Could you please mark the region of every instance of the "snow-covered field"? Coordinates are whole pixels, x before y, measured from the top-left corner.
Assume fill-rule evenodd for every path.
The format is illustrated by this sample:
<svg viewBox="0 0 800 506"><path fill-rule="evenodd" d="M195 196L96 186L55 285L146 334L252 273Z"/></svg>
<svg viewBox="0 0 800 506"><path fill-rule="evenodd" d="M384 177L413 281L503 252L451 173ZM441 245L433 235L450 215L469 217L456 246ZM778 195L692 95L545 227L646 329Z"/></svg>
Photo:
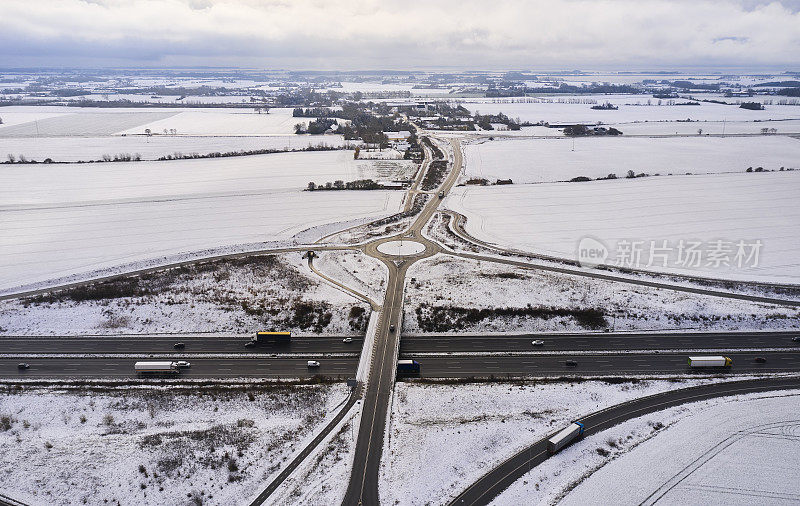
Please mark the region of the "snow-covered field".
<svg viewBox="0 0 800 506"><path fill-rule="evenodd" d="M192 108L187 109L141 108L89 108L46 106L12 106L4 109L1 115L5 124L0 125L0 137L55 137L122 135L145 135L148 128L153 134L169 134L174 128L176 135L207 136L282 136L294 134L294 125L298 123L308 124L310 118L293 118L291 108L275 108L266 113L258 113L250 109Z"/></svg>
<svg viewBox="0 0 800 506"><path fill-rule="evenodd" d="M0 473L0 492L29 504L78 504L131 503L152 505L175 504L231 505L248 503L262 490L296 451L308 442L347 395L346 386L336 385L224 387L123 387L116 389L27 387L5 390L0 397Z"/></svg>
<svg viewBox="0 0 800 506"><path fill-rule="evenodd" d="M294 124L307 124L311 119L292 117L292 108L275 108L270 110L268 114L259 113L245 109L231 109L227 110L211 109L194 109L182 112L166 118L156 120L131 128L119 130L118 134L143 134L145 129L149 129L154 132L175 129L179 135L233 135L254 136L285 135L294 134Z"/></svg>
<svg viewBox="0 0 800 506"><path fill-rule="evenodd" d="M431 306L466 308L523 308L527 306L584 309L592 308L602 311L609 326L618 331L635 330L691 329L704 330L744 330L791 329L800 327L800 310L766 304L754 303L659 289L542 271L533 271L485 262L439 255L416 263L409 270L406 286L403 326L406 333L433 331L494 332L579 332L588 330L570 317L555 316L548 318L499 316L491 317L465 327L458 325L451 329L431 329L446 322L431 312ZM422 314L416 313L422 305Z"/></svg>
<svg viewBox="0 0 800 506"><path fill-rule="evenodd" d="M673 121L649 122L633 122L610 124L627 135L670 135L674 134L687 135L697 135L700 128L703 135L761 134L763 128L776 129L776 134L800 134L800 120L766 120L764 121L724 121L682 122Z"/></svg>
<svg viewBox="0 0 800 506"><path fill-rule="evenodd" d="M565 183L455 188L446 199L445 206L468 216L467 231L474 236L504 246L575 259L579 242L583 237L592 237L602 242L610 253L607 262L665 272L699 274L716 278L794 283L800 282L800 240L795 231L800 212L795 204L800 188L800 171L784 172L651 177L582 183ZM744 258L736 259L739 241L744 241ZM701 253L690 256L687 249L693 242L701 242L694 250ZM682 258L678 259L680 240L685 242ZM641 252L638 260L624 251L630 245L630 253ZM665 240L670 251L662 250ZM717 249L717 241L722 241L722 248Z"/></svg>
<svg viewBox="0 0 800 506"><path fill-rule="evenodd" d="M666 105L668 100L661 100L662 105L658 105L659 100L647 95L581 95L583 96L553 97L541 98L539 103L503 103L469 102L462 104L473 113L490 114L502 113L511 118L519 118L523 121L536 122L542 121L555 124L572 123L594 124L601 122L606 124L621 123L636 121L684 121L688 119L695 121L763 121L771 119L800 119L800 107L789 105L767 105L765 109L758 111L743 109L736 105L728 105L702 102L697 106L679 105ZM594 100L598 104L609 102L618 106L619 110L594 110L590 108L595 104L585 102ZM742 102L749 101L763 102L763 97L754 97L750 99L741 99ZM686 99L672 99L677 103L689 101ZM700 99L717 97L698 95ZM737 99L722 99L734 103Z"/></svg>
<svg viewBox="0 0 800 506"><path fill-rule="evenodd" d="M800 469L796 464L800 456L800 423L797 419L798 391L785 391L729 397L689 404L637 418L587 438L565 449L517 481L491 503L496 506L527 504L557 504L568 505L605 504L626 505L651 504L656 501L660 504L788 504L800 501Z"/></svg>
<svg viewBox="0 0 800 506"><path fill-rule="evenodd" d="M69 137L0 137L0 161L4 161L8 154L20 159L22 155L29 160L43 161L47 158L57 162L95 161L103 159L104 154L113 157L120 154L140 155L142 160L155 160L161 157L193 154L204 155L216 152L247 151L266 149L282 150L301 149L322 144L328 146L341 146L346 143L341 135L312 136L291 134L283 136L222 136L218 137L202 136L197 137L162 135L149 137L145 136Z"/></svg>
<svg viewBox="0 0 800 506"><path fill-rule="evenodd" d="M490 179L511 179L516 183L531 183L566 181L579 176L595 178L613 173L623 178L628 170L653 174L697 174L727 172L743 172L749 167L761 167L771 170L782 167L800 169L800 139L780 136L764 136L740 138L699 137L659 138L593 137L572 139L563 137L555 139L512 139L475 141L465 146L465 163L467 176Z"/></svg>
<svg viewBox="0 0 800 506"><path fill-rule="evenodd" d="M369 297L376 301L382 300L388 273L386 267L381 261L357 251L345 250L341 251L317 251L314 263L315 267L324 274Z"/></svg>
<svg viewBox="0 0 800 506"><path fill-rule="evenodd" d="M215 159L125 163L86 164L65 166L9 166L0 173L0 223L4 232L0 244L0 288L7 288L71 274L99 270L121 264L215 248L287 240L299 232L316 226L393 214L399 210L404 193L388 191L344 191L302 192L308 181L321 182L375 177L386 169L375 164L395 163L386 161L353 161L350 152L308 152ZM399 161L398 172L409 172L414 169Z"/></svg>
<svg viewBox="0 0 800 506"><path fill-rule="evenodd" d="M381 464L379 492L382 504L444 504L496 465L523 448L582 415L628 400L664 391L691 386L709 381L694 379L676 382L652 380L611 384L595 381L528 384L506 384L428 385L399 382L395 385L390 422ZM516 504L532 504L526 500Z"/></svg>
<svg viewBox="0 0 800 506"><path fill-rule="evenodd" d="M179 110L151 109L117 109L73 108L50 106L34 106L28 107L19 106L8 108L10 112L26 117L29 121L0 126L0 137L41 137L100 136L110 135L142 125L174 116L180 112ZM136 133L144 133L143 129ZM4 110L3 115L7 114Z"/></svg>
<svg viewBox="0 0 800 506"><path fill-rule="evenodd" d="M368 305L324 281L310 270L300 252L216 262L145 275L138 278L107 282L93 288L68 290L57 295L21 300L0 301L0 334L17 335L56 335L181 333L187 331L241 334L252 328L274 328L290 330L297 335L363 335L369 315ZM384 268L360 253L325 253L323 272L348 285L374 295L383 282Z"/></svg>

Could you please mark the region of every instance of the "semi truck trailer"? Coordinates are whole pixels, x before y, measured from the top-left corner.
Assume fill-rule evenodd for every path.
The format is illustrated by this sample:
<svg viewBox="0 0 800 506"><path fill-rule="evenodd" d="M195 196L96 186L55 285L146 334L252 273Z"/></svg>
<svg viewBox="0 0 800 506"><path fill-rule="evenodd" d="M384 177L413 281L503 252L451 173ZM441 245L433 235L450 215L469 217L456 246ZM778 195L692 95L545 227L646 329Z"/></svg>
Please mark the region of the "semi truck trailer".
<svg viewBox="0 0 800 506"><path fill-rule="evenodd" d="M252 347L258 344L270 343L281 344L288 344L291 340L291 332L255 332L249 341L245 343L245 347Z"/></svg>
<svg viewBox="0 0 800 506"><path fill-rule="evenodd" d="M718 368L723 367L730 367L732 364L732 359L724 356L690 356L688 359L688 363L689 367L695 368L714 367Z"/></svg>
<svg viewBox="0 0 800 506"><path fill-rule="evenodd" d="M147 362L141 361L143 362L136 362L134 366L135 372L145 374L149 373L160 374L177 374L179 371L179 367L177 362L167 361L151 361Z"/></svg>
<svg viewBox="0 0 800 506"><path fill-rule="evenodd" d="M577 438L583 435L584 431L584 424L580 422L575 422L570 425L549 439L547 445L547 449L548 453L553 454L557 452L564 447Z"/></svg>

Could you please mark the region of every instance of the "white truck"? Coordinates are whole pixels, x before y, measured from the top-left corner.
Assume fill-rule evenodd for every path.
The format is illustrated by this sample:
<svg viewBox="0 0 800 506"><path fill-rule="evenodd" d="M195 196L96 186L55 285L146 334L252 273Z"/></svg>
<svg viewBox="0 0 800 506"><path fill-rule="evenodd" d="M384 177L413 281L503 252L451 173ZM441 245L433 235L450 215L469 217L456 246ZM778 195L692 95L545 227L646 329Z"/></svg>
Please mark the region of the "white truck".
<svg viewBox="0 0 800 506"><path fill-rule="evenodd" d="M547 449L548 453L553 454L557 452L564 447L577 438L583 435L584 431L584 424L580 422L574 422L564 429L549 439L547 445Z"/></svg>
<svg viewBox="0 0 800 506"><path fill-rule="evenodd" d="M713 367L717 368L724 367L730 367L732 364L732 359L724 356L690 356L688 359L688 365L692 368L702 368Z"/></svg>
<svg viewBox="0 0 800 506"><path fill-rule="evenodd" d="M136 373L147 374L179 374L179 367L177 362L169 361L141 361L135 363L134 368Z"/></svg>

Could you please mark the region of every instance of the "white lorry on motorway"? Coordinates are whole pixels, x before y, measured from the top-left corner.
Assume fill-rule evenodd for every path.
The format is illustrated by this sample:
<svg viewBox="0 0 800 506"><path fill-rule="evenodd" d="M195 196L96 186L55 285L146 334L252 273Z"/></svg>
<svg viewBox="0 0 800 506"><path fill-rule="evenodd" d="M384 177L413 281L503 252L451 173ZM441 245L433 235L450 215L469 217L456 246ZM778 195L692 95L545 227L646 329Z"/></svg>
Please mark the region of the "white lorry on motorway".
<svg viewBox="0 0 800 506"><path fill-rule="evenodd" d="M547 449L548 453L553 454L557 452L575 439L583 435L584 431L584 424L580 422L574 422L564 429L549 439L547 445Z"/></svg>
<svg viewBox="0 0 800 506"><path fill-rule="evenodd" d="M147 373L158 374L175 374L179 373L179 367L177 362L169 361L141 361L135 363L134 368L136 373L149 374Z"/></svg>
<svg viewBox="0 0 800 506"><path fill-rule="evenodd" d="M732 361L730 358L723 356L690 356L688 359L688 364L690 368L718 367L728 367L732 365Z"/></svg>

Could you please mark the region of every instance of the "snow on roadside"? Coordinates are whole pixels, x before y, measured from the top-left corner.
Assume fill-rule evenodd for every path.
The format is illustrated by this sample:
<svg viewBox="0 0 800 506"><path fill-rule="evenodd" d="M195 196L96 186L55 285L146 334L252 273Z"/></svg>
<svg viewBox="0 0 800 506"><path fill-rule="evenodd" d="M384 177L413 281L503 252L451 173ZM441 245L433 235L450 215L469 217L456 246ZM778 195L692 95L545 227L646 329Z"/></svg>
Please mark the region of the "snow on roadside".
<svg viewBox="0 0 800 506"><path fill-rule="evenodd" d="M145 504L182 504L201 499L203 504L222 505L243 503L266 484L281 468L293 452L309 441L348 394L346 385L329 385L223 387L124 387L112 390L89 387L62 388L28 387L5 390L0 397L0 471L3 475L0 492L32 504L66 504L115 502Z"/></svg>
<svg viewBox="0 0 800 506"><path fill-rule="evenodd" d="M414 264L408 271L404 312L404 332L415 333L431 331L430 326L442 323L429 321L429 306L472 308L524 308L528 305L564 308L595 308L602 311L609 325L617 331L671 329L734 330L794 329L800 326L800 309L660 289L557 273L527 270L504 265L442 255L438 255ZM587 331L570 317L553 317L548 319L518 316L491 317L455 330L470 332L516 331L521 332ZM420 322L419 307L424 321Z"/></svg>
<svg viewBox="0 0 800 506"><path fill-rule="evenodd" d="M316 268L323 273L351 288L366 295L378 303L382 301L384 289L388 276L387 268L382 262L359 251L344 250L340 251L319 251L314 262Z"/></svg>
<svg viewBox="0 0 800 506"><path fill-rule="evenodd" d="M256 328L272 328L292 331L297 334L363 335L369 311L367 305L331 286L309 271L300 252L269 255L195 265L118 281L114 281L33 298L0 301L0 334L21 335L135 334L205 332L242 334L251 332ZM364 307L366 316L352 320L349 312L356 307Z"/></svg>
<svg viewBox="0 0 800 506"><path fill-rule="evenodd" d="M800 426L795 417L799 394L796 390L727 397L683 405L630 420L600 433L587 437L562 451L519 479L490 503L496 506L527 504L550 504L575 505L596 504L639 505L666 483L673 485L660 500L671 504L708 504L741 500L747 503L777 499L796 499L800 496L799 473L796 465L786 465L800 458L800 445L796 436ZM688 478L676 484L675 479L687 465L696 469Z"/></svg>
<svg viewBox="0 0 800 506"><path fill-rule="evenodd" d="M285 504L313 506L327 504L342 504L349 481L360 420L360 404L357 403L319 446L302 463L273 494L270 500L270 504Z"/></svg>
<svg viewBox="0 0 800 506"><path fill-rule="evenodd" d="M444 384L420 384L399 382L395 385L390 425L381 462L379 491L382 504L445 504L490 469L520 450L580 416L624 401L657 393L722 380L712 379L652 380L646 379L611 383L600 381L577 381L530 383Z"/></svg>

